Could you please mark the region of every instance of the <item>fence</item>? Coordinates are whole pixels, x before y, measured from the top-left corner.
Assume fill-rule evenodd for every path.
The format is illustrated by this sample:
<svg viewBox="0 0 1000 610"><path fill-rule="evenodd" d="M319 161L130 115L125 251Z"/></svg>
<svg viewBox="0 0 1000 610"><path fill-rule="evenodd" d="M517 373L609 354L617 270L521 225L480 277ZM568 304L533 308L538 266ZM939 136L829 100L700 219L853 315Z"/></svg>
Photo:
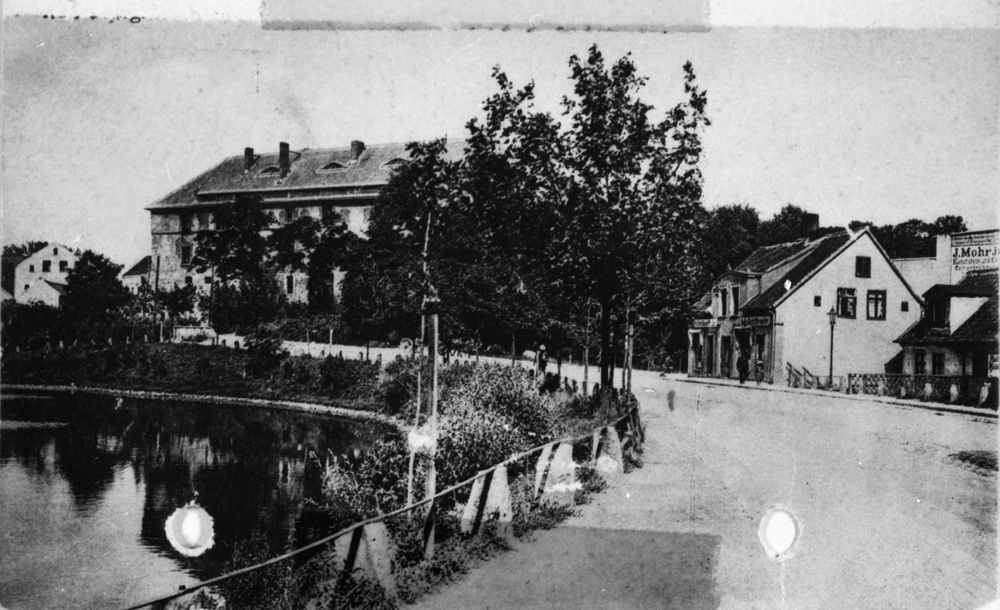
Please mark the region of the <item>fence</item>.
<svg viewBox="0 0 1000 610"><path fill-rule="evenodd" d="M868 394L943 403L996 409L996 378L930 375L878 374L850 374L848 378L849 392L857 394Z"/></svg>
<svg viewBox="0 0 1000 610"><path fill-rule="evenodd" d="M829 376L815 375L804 366L799 370L789 363L786 363L786 374L787 382L789 387L812 389L819 389L838 392L847 392L848 388L847 379L843 376Z"/></svg>
<svg viewBox="0 0 1000 610"><path fill-rule="evenodd" d="M533 490L535 497L548 502L571 503L575 494L575 472L578 465L573 458L589 447L589 460L598 472L614 476L623 473L625 456L641 452L644 441L644 427L641 421L638 402L632 394L611 389L594 389L603 409L611 409L620 415L613 421L586 434L549 442L512 456L470 478L420 501L411 503L400 509L362 521L309 544L258 564L213 578L183 590L132 606L128 610L160 605L239 576L245 575L333 543L341 570L349 573L359 571L377 581L390 594L395 591L395 582L391 571L392 549L388 543L385 522L389 519L421 509L425 510L425 546L433 547L435 504L447 496L467 487L472 486L461 517L461 531L470 536L479 535L483 522L495 518L501 523L501 530L511 534L510 521L512 513L507 467L538 454L534 470Z"/></svg>

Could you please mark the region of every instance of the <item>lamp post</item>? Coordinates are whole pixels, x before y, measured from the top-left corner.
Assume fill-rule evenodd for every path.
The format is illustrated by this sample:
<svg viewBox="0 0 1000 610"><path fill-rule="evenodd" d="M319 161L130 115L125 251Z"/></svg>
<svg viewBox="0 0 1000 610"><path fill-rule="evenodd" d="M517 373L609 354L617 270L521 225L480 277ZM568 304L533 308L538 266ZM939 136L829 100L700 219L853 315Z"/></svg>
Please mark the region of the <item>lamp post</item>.
<svg viewBox="0 0 1000 610"><path fill-rule="evenodd" d="M837 313L834 307L831 307L831 309L828 313L830 324L831 333L830 334L830 350L829 369L828 386L832 386L833 369L834 329L836 322Z"/></svg>

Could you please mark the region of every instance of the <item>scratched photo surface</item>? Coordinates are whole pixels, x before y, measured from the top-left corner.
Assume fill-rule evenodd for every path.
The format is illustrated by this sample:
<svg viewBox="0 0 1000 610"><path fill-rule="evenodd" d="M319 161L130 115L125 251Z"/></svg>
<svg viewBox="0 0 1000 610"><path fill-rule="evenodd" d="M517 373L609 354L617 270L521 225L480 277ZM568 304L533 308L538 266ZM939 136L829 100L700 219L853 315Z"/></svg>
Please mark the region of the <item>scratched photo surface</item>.
<svg viewBox="0 0 1000 610"><path fill-rule="evenodd" d="M761 2L754 12L729 2L680 2L665 10L637 1L616 10L575 11L555 2L475 9L443 2L423 10L399 1L379 10L342 3L217 3L216 8L4 2L2 223L4 306L33 298L59 300L62 279L16 275L30 257L7 247L38 242L38 271L72 266L90 249L159 289L185 285L184 228L166 230L152 211L209 192L188 221L198 228L213 196L269 164L308 191L339 171L360 175L303 204L320 216L328 196L352 232L365 233L374 199L410 143L447 138L449 156L460 159L470 119L485 117L483 103L500 90L492 72L498 66L517 89L534 83L534 109L567 123L562 99L574 96L571 56L585 60L596 44L608 67L626 55L646 80L639 93L656 122L685 99L685 62L706 96L700 205L709 213L726 206L750 206L764 223L794 205L821 233L809 239L745 255L745 265L720 266L691 301L686 321L674 330L672 361L638 358L626 381L638 400L641 423L630 415L591 449L547 447L537 484L548 491L580 452L608 468L609 486L553 529L539 530L418 599L384 603L425 608L979 608L997 598L996 277L1000 189L1000 21L986 1L941 9L920 5L879 12L861 6L834 14ZM330 522L310 508L339 458L319 468L311 455L339 455L347 468L398 431L384 421L335 420L308 413L34 390L12 383L5 357L0 427L0 608L126 608L189 589L232 570L236 541L258 540L259 562L331 535ZM895 340L905 333L922 346L924 305L948 297L953 330L972 318L978 348L941 359ZM874 229L915 219L931 225L944 216L961 216L960 236L928 238L934 252L895 256L873 238ZM393 361L401 348L341 342L325 329L285 345L293 354ZM564 357L550 344L548 366L576 389L601 377L594 355L586 373L577 350ZM336 546L377 580L384 576L380 543L370 536L349 545L347 537ZM481 482L466 506L490 506L520 492ZM518 365L537 370L542 347L517 340ZM191 338L231 346L239 333L209 337L194 329ZM288 275L287 294L307 294L305 277ZM481 359L512 364L510 339L499 352ZM195 607L190 594L155 607ZM156 341L154 324L128 341ZM932 374L962 380L935 385L922 380ZM71 348L52 339L38 353ZM37 379L18 364L16 383ZM58 386L74 384L73 371L62 371ZM626 378L614 367L615 388Z"/></svg>

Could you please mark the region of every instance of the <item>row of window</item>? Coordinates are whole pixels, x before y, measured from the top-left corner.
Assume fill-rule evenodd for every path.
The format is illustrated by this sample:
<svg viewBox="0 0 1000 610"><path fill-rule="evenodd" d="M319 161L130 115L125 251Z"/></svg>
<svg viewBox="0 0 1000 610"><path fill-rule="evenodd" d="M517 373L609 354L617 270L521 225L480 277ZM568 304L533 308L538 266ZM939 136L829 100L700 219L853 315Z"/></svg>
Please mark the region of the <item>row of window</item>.
<svg viewBox="0 0 1000 610"><path fill-rule="evenodd" d="M857 319L857 290L853 288L846 288L842 287L837 289L836 306L836 315L841 318ZM866 296L866 318L870 320L886 320L887 314L887 292L883 290L868 290ZM900 304L900 312L909 312L909 302L904 300ZM822 297L817 294L814 298L814 306L822 308Z"/></svg>
<svg viewBox="0 0 1000 610"><path fill-rule="evenodd" d="M52 261L44 260L42 263L42 273L48 273L52 271ZM66 272L69 268L69 262L64 260L59 262L59 272ZM35 273L35 265L29 265L29 272ZM57 254L57 248L56 251Z"/></svg>
<svg viewBox="0 0 1000 610"><path fill-rule="evenodd" d="M290 295L293 294L295 285L294 276L288 274L285 278L285 292ZM191 276L185 276L185 285L194 285L194 278ZM205 284L212 284L213 279L210 275L203 278ZM29 288L26 284L25 289Z"/></svg>
<svg viewBox="0 0 1000 610"><path fill-rule="evenodd" d="M919 375L923 375L927 374L927 353L921 349L914 352L914 374ZM932 353L931 372L932 375L943 375L945 371L945 354L941 353Z"/></svg>
<svg viewBox="0 0 1000 610"><path fill-rule="evenodd" d="M720 302L721 316L725 317L729 315L730 303L729 297L732 296L732 315L736 316L739 312L740 302L740 287L735 285L728 288L722 288L720 292Z"/></svg>
<svg viewBox="0 0 1000 610"><path fill-rule="evenodd" d="M193 220L199 229L206 229L211 228L214 222L214 215L207 213L181 214L180 219L180 232L185 234L190 233L194 230ZM300 218L313 216L309 208L285 208L277 212L276 222L284 224L290 223ZM338 209L323 207L322 212L322 219L327 220L336 214L346 222L348 221L348 211L344 209ZM362 211L364 221L368 222L370 218L371 208L366 206Z"/></svg>

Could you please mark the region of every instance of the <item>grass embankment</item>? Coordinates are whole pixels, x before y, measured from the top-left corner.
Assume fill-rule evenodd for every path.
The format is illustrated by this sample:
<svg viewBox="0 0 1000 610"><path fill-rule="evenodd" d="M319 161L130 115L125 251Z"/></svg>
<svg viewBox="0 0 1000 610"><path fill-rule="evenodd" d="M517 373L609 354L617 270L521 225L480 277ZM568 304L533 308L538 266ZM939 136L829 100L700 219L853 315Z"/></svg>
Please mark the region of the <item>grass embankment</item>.
<svg viewBox="0 0 1000 610"><path fill-rule="evenodd" d="M387 364L288 356L268 345L245 351L181 344L138 345L4 354L2 375L5 383L90 386L123 389L300 401L341 406L348 405L413 422L417 415L416 387L420 361L398 360ZM529 372L519 367L463 363L444 367L441 372L436 465L438 490L448 488L519 453L557 439L587 434L616 416L619 405L605 399L541 392ZM300 566L290 560L227 582L219 588L229 608L395 608L459 577L473 566L510 547L507 539L497 533L497 523L488 523L477 537L461 533L460 515L471 489L467 486L436 501L437 527L434 559L424 560L422 520L399 516L385 522L397 551L394 562L397 597L388 596L381 586L356 575L340 574L334 548L328 547ZM331 517L330 532L403 507L407 504L409 448L405 440L388 440L377 443L354 470L341 469L332 461L323 472L323 495L318 507ZM572 506L549 504L534 496L536 454L508 465L513 515L510 527L515 538L530 537L532 531L553 526L576 512ZM576 492L576 504L584 503L606 484L586 462L590 454L589 439L574 449L574 457L584 465L578 472L582 488ZM251 566L284 550L267 548L262 538L238 542L229 569ZM428 455L418 454L413 486L416 501L421 501ZM420 424L426 423L426 413L421 411Z"/></svg>
<svg viewBox="0 0 1000 610"><path fill-rule="evenodd" d="M112 346L73 347L59 350L4 354L2 372L4 384L71 385L129 390L307 402L366 410L387 410L378 393L379 365L371 363L334 358L320 359L286 356L272 350L249 351L181 343L177 344L139 344Z"/></svg>

